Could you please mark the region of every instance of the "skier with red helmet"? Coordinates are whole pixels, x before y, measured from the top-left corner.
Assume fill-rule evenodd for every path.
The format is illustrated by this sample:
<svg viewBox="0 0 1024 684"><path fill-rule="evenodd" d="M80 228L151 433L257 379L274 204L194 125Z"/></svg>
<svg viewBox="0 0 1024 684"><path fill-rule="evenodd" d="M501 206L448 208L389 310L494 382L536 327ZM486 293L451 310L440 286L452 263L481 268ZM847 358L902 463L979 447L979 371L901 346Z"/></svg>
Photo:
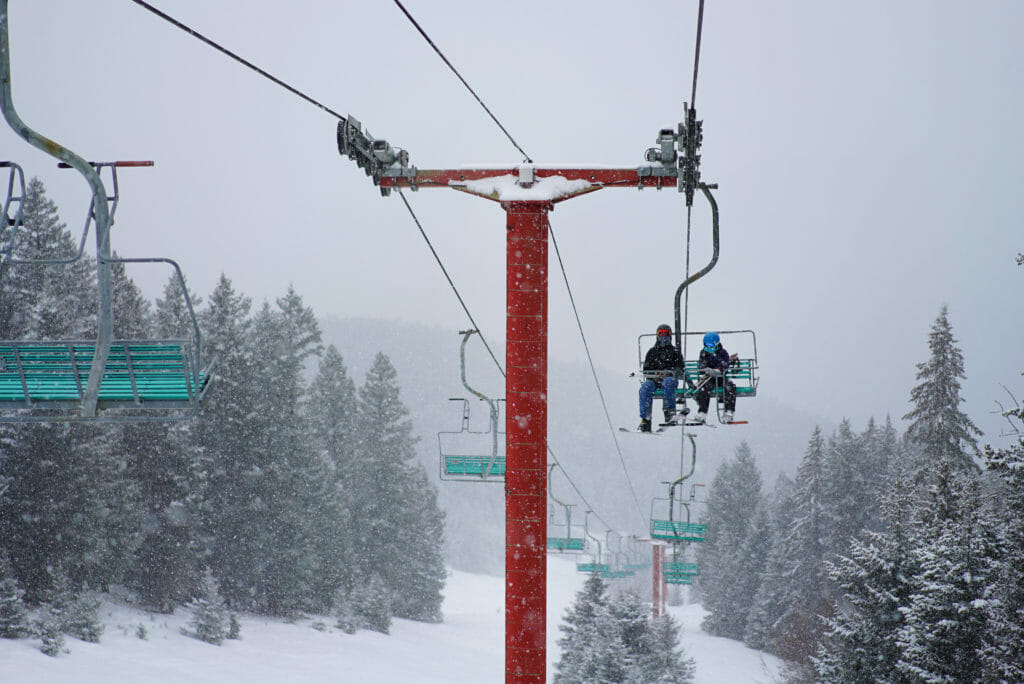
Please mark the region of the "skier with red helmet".
<svg viewBox="0 0 1024 684"><path fill-rule="evenodd" d="M677 348L673 345L671 328L666 323L658 326L656 343L646 354L643 366L643 370L646 377L639 390L640 432L651 432L651 418L654 394L661 388L665 423L670 424L676 422L676 391L678 384L677 376L683 377L683 359ZM681 412L684 416L690 413L684 402Z"/></svg>

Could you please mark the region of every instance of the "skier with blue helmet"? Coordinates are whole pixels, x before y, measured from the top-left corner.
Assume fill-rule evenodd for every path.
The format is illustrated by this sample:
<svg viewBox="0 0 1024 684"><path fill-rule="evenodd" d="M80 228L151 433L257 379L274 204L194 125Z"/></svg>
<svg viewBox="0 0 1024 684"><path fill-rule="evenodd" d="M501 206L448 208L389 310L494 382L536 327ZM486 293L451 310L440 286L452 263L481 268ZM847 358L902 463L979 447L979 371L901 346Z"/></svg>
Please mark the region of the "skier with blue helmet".
<svg viewBox="0 0 1024 684"><path fill-rule="evenodd" d="M664 414L666 424L676 423L677 409L676 391L678 384L677 375L682 378L683 360L678 349L673 345L671 328L666 323L658 326L656 343L646 354L643 366L645 378L639 390L640 432L651 432L651 419L653 400L656 391L661 388ZM684 402L681 413L684 416L690 413Z"/></svg>
<svg viewBox="0 0 1024 684"><path fill-rule="evenodd" d="M712 389L722 388L724 408L722 420L725 424L733 421L736 399L736 385L726 377L731 359L730 355L722 346L719 333L709 332L704 335L702 348L699 355L698 370L706 377L700 387L697 398L698 404L698 412L694 418L695 423L706 423Z"/></svg>

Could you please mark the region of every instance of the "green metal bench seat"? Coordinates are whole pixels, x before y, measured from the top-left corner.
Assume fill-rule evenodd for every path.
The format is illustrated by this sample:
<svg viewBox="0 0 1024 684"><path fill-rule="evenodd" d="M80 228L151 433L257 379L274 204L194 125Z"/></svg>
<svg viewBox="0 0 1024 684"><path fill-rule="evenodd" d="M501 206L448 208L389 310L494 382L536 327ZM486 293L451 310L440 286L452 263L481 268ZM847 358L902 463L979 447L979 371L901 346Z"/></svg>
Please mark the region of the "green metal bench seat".
<svg viewBox="0 0 1024 684"><path fill-rule="evenodd" d="M667 584L686 585L693 585L693 575L663 575L664 582Z"/></svg>
<svg viewBox="0 0 1024 684"><path fill-rule="evenodd" d="M696 541L701 542L705 541L707 525L670 520L663 520L651 519L651 538L678 541Z"/></svg>
<svg viewBox="0 0 1024 684"><path fill-rule="evenodd" d="M672 575L687 575L692 576L699 575L699 568L697 563L671 562L664 562L661 567L663 575L667 576Z"/></svg>
<svg viewBox="0 0 1024 684"><path fill-rule="evenodd" d="M504 476L506 466L505 457L498 457L493 459L493 465L491 456L473 456L444 454L443 458L446 475L476 475L482 477L486 474L492 476ZM491 466L488 472L489 465Z"/></svg>
<svg viewBox="0 0 1024 684"><path fill-rule="evenodd" d="M606 573L610 571L610 567L608 564L598 563L577 563L577 572L589 572Z"/></svg>
<svg viewBox="0 0 1024 684"><path fill-rule="evenodd" d="M737 397L756 397L757 381L756 371L757 367L753 359L738 359L731 364L726 377L735 384ZM676 391L677 398L684 399L696 399L698 392L693 389L701 380L701 374L698 366L699 362L695 360L685 362L684 370L686 381L678 384ZM716 386L712 388L711 397L721 400L723 389ZM659 388L655 393L655 397L663 397L663 390Z"/></svg>
<svg viewBox="0 0 1024 684"><path fill-rule="evenodd" d="M583 551L585 546L585 542L584 538L572 538L547 536L547 549L555 551Z"/></svg>
<svg viewBox="0 0 1024 684"><path fill-rule="evenodd" d="M129 341L116 340L111 345L98 395L97 408L191 408L197 404L207 388L210 378L209 373L198 369L190 340ZM9 408L72 409L82 402L95 355L95 341L0 341L0 403Z"/></svg>

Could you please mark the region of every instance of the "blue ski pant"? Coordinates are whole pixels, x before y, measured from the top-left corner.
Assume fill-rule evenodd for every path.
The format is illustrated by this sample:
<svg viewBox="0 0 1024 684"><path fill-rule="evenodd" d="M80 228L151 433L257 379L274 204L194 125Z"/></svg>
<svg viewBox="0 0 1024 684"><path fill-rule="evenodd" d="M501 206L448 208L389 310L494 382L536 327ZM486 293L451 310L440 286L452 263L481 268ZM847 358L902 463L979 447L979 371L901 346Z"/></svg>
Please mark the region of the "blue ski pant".
<svg viewBox="0 0 1024 684"><path fill-rule="evenodd" d="M640 418L651 419L652 406L655 393L660 386L663 390L663 409L676 411L676 399L677 379L673 376L668 376L662 379L660 383L652 379L646 379L641 385L639 392L639 406Z"/></svg>

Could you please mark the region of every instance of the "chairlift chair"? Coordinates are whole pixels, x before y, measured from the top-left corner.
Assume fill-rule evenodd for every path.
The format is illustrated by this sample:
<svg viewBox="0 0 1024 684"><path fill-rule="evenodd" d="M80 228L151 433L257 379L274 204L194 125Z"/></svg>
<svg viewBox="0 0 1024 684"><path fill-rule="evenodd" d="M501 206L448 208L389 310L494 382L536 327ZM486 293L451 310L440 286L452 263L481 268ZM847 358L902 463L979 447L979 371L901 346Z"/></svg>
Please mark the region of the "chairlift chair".
<svg viewBox="0 0 1024 684"><path fill-rule="evenodd" d="M468 399L455 397L448 400L462 402L462 419L460 431L442 431L438 433L438 440L440 456L440 479L448 481L484 482L503 482L506 465L505 457L502 452L503 440L499 438L505 433L499 428L500 404L503 399L493 400L469 386L466 376L465 349L468 340L477 330L459 331L463 337L460 349L461 380L466 390L489 405L489 427L485 432L470 430L470 408ZM489 436L490 448L488 454L479 449L481 436Z"/></svg>
<svg viewBox="0 0 1024 684"><path fill-rule="evenodd" d="M97 297L98 308L96 340L0 340L0 422L53 422L86 421L127 422L182 419L194 416L210 382L210 368L200 367L201 351L199 330L179 266L166 258L116 259L111 256L110 231L119 194L117 190L117 168L127 166L151 166L153 162L122 162L90 163L62 145L43 136L25 124L16 111L12 96L7 0L0 0L0 109L11 128L27 142L81 173L91 189L92 199L78 255L72 259L32 262L54 267L80 258L91 221L96 225ZM193 338L169 340L113 340L113 304L112 263L135 263L165 262L175 269L192 321ZM2 272L22 262L16 258L17 229L4 244ZM9 209L24 196L21 180L9 182L4 219L10 224ZM113 194L109 195L99 172L108 167L113 177ZM146 409L125 412L118 409ZM19 228L16 221L7 227Z"/></svg>
<svg viewBox="0 0 1024 684"><path fill-rule="evenodd" d="M200 366L201 340L198 325L179 265L166 258L106 258L104 263L167 263L174 269L190 318L191 338L129 340L125 339L67 340L0 340L0 422L135 422L188 419L195 414L209 385L212 368ZM11 169L3 220L8 227L0 254L0 278L19 266L31 264L56 267L74 262L81 257L91 221L100 219L90 210L77 255L67 259L27 260L17 259L17 243L21 230L20 197L24 197L21 168L9 161L3 165ZM117 168L131 166L152 166L152 162L89 163L98 178L104 169L110 170L115 190L104 199L111 225L118 198ZM105 319L112 316L109 288L99 287L101 300L99 329L113 328ZM12 206L18 206L17 215L11 216Z"/></svg>
<svg viewBox="0 0 1024 684"><path fill-rule="evenodd" d="M754 330L717 331L722 339L722 345L733 357L726 377L736 385L736 398L752 398L756 396L759 379L757 374L758 364L756 338ZM699 354L702 344L702 339L707 331L690 331L679 334L681 340L680 353L688 352L690 348L696 349L693 359L684 357L684 376L678 384L676 391L677 401L689 399L696 401L699 391L698 387L703 379L699 367ZM642 369L646 351L655 343L656 334L640 334L638 338L638 365ZM715 401L721 414L723 397L723 387L717 386L711 390L711 396ZM664 371L641 373L642 376L664 376ZM655 392L654 396L659 399L663 397L663 390L659 387Z"/></svg>

